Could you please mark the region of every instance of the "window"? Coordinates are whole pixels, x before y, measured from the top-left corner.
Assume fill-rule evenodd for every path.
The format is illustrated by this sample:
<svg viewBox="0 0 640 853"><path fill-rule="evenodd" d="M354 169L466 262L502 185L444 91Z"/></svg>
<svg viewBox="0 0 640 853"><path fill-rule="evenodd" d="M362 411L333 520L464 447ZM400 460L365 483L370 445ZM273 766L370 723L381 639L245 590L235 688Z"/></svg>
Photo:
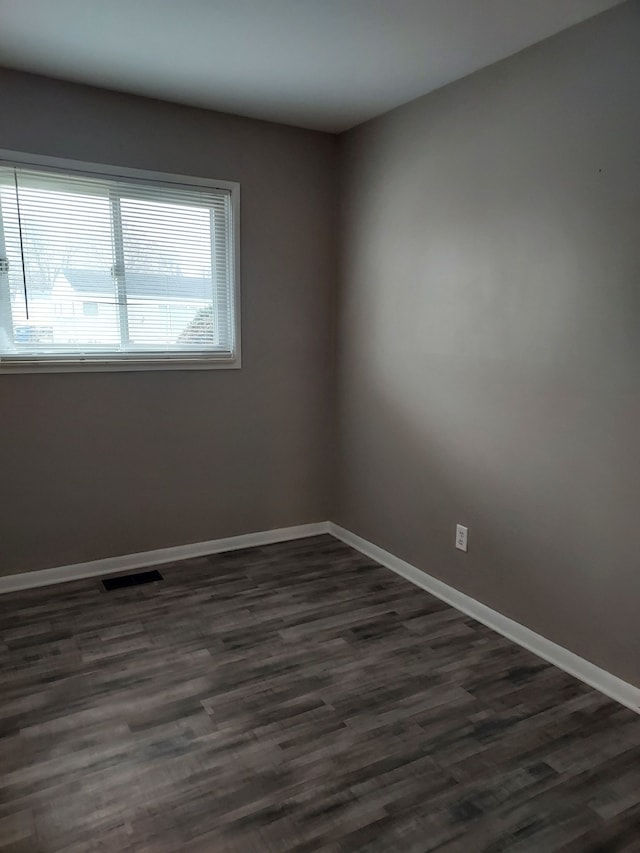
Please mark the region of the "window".
<svg viewBox="0 0 640 853"><path fill-rule="evenodd" d="M239 331L235 267L237 200L238 185L214 186L210 183L129 171L118 176L0 161L0 370L131 369L166 367L239 366Z"/></svg>

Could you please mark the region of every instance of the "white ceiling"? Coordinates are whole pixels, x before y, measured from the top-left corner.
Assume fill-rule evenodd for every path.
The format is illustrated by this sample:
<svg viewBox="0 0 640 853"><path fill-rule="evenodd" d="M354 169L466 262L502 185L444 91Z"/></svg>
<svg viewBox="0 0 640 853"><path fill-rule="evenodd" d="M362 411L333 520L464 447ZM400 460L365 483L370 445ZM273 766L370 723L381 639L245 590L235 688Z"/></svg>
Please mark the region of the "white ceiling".
<svg viewBox="0 0 640 853"><path fill-rule="evenodd" d="M178 0L0 0L0 64L66 79L244 115L334 132L344 130L500 59L614 5L621 0Z"/></svg>

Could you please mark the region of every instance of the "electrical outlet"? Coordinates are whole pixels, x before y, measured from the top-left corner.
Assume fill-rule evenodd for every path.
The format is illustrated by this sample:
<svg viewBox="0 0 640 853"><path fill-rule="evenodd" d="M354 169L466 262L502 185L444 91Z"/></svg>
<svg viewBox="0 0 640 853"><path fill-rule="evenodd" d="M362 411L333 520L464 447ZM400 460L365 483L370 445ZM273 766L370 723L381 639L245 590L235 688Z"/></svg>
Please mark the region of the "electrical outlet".
<svg viewBox="0 0 640 853"><path fill-rule="evenodd" d="M456 540L455 544L456 548L462 551L467 552L468 548L468 528L462 525L458 524L456 528Z"/></svg>

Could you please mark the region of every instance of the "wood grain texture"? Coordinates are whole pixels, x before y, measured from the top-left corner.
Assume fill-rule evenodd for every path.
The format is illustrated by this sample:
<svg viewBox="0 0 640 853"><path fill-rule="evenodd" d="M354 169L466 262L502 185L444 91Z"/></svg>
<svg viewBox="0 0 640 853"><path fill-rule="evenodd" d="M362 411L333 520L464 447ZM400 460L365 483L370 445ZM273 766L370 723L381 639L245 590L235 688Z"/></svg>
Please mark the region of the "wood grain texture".
<svg viewBox="0 0 640 853"><path fill-rule="evenodd" d="M0 654L3 674L0 707L0 850L4 853L80 853L86 851L404 851L488 851L640 851L640 718L326 535L310 539L202 558L162 567L163 582L105 593L98 578L13 594L0 598Z"/></svg>

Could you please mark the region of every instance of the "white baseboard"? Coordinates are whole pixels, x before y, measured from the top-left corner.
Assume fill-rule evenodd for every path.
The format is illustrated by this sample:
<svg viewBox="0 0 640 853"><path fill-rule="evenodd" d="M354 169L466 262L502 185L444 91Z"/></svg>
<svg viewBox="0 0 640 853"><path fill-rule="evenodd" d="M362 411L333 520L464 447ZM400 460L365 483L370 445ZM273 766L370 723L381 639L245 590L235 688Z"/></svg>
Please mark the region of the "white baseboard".
<svg viewBox="0 0 640 853"><path fill-rule="evenodd" d="M452 587L355 534L333 523L328 523L329 532L335 537L440 599L540 657L637 713L640 713L640 689L608 672Z"/></svg>
<svg viewBox="0 0 640 853"><path fill-rule="evenodd" d="M108 558L54 568L0 577L0 594L70 581L133 570L217 553L288 541L328 533L445 602L630 709L640 714L640 688L628 683L487 606L357 535L331 522L319 522L291 527L275 529Z"/></svg>
<svg viewBox="0 0 640 853"><path fill-rule="evenodd" d="M225 538L100 559L82 563L0 577L0 594L65 582L159 565L206 555L281 542L327 533L329 528L328 522L318 522L291 527L268 530Z"/></svg>

